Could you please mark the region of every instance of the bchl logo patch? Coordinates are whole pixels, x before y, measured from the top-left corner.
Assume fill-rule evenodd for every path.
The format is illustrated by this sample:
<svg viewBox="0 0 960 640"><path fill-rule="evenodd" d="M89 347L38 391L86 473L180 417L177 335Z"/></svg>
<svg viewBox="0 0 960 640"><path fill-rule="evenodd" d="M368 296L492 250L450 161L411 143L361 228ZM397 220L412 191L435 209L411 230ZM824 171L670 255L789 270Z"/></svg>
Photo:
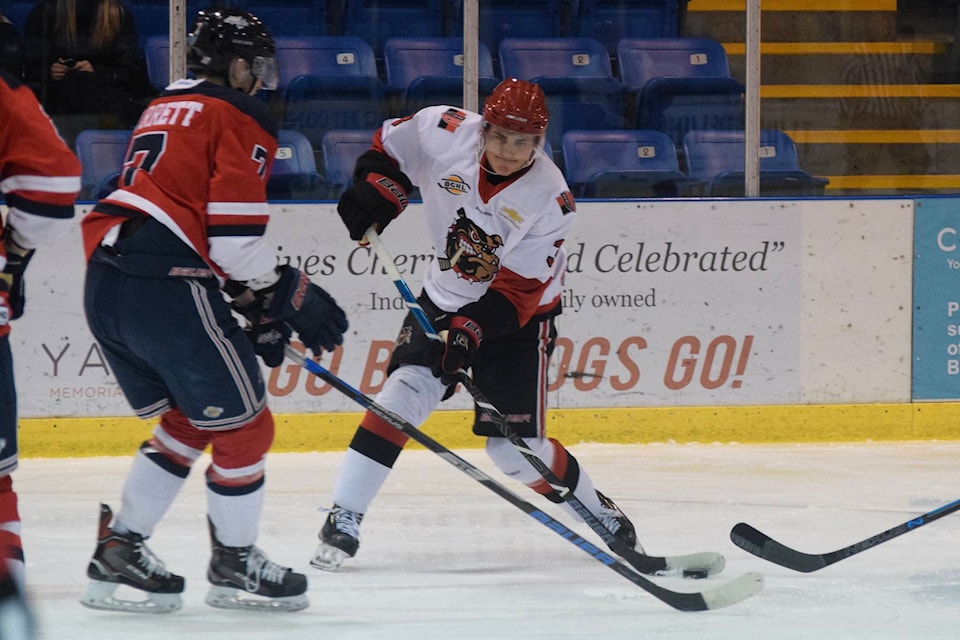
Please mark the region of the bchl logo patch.
<svg viewBox="0 0 960 640"><path fill-rule="evenodd" d="M453 195L463 195L469 193L471 189L470 185L465 182L459 175L452 174L438 181L438 186Z"/></svg>

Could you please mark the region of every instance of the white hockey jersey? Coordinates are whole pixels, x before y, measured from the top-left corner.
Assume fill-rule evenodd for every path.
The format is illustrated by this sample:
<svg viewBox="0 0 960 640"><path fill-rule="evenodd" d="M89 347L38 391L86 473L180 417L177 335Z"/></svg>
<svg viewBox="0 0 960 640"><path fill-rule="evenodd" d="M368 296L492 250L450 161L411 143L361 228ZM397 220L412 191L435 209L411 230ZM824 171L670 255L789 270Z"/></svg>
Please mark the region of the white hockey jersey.
<svg viewBox="0 0 960 640"><path fill-rule="evenodd" d="M431 300L443 310L453 311L480 298L493 285L516 305L521 326L535 314L556 306L562 290L566 259L563 244L576 218L574 200L558 167L540 150L533 164L513 179L494 185L489 182L486 170L481 169L477 151L483 119L480 115L446 105L425 108L412 116L386 121L379 135L383 149L419 189L424 203L426 221L435 256L424 277L424 287ZM531 300L529 294L531 280L542 283Z"/></svg>

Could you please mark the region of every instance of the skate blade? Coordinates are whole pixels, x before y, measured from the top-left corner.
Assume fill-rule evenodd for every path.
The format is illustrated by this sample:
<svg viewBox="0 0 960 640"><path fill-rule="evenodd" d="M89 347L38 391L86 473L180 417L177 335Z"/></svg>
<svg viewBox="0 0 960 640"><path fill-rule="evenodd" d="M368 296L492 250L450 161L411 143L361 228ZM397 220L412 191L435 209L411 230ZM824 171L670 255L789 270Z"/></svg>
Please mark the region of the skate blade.
<svg viewBox="0 0 960 640"><path fill-rule="evenodd" d="M668 557L666 570L657 573L657 575L678 575L691 578L706 578L720 573L725 568L725 557L717 552L701 552L685 555Z"/></svg>
<svg viewBox="0 0 960 640"><path fill-rule="evenodd" d="M145 595L146 600L129 600L121 598L115 596L115 592L122 584L98 581L91 581L80 600L82 605L91 609L149 614L170 613L182 608L182 600L179 594L153 593L127 587L129 591Z"/></svg>
<svg viewBox="0 0 960 640"><path fill-rule="evenodd" d="M205 600L206 604L212 607L221 609L236 610L276 611L291 612L302 610L309 606L309 601L306 594L292 596L271 598L255 595L239 589L220 586L211 586Z"/></svg>
<svg viewBox="0 0 960 640"><path fill-rule="evenodd" d="M347 558L351 557L347 553L340 549L326 544L320 544L309 564L315 568L326 571L335 571Z"/></svg>

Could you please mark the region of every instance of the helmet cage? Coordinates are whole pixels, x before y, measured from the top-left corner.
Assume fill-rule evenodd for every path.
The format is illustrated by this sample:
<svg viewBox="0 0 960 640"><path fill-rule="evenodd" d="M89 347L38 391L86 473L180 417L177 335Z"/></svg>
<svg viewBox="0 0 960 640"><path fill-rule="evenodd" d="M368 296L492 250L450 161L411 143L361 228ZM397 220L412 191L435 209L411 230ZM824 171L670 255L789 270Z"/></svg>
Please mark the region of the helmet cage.
<svg viewBox="0 0 960 640"><path fill-rule="evenodd" d="M491 131L499 126L485 120L482 124L481 131L477 143L477 158L482 168L488 172L493 173L483 164L483 156L486 150L487 138ZM545 146L545 142L546 138L544 134L526 134L535 136L534 145L529 156L518 171L528 167L535 159L538 151L542 151ZM500 127L508 136L510 134L523 133Z"/></svg>

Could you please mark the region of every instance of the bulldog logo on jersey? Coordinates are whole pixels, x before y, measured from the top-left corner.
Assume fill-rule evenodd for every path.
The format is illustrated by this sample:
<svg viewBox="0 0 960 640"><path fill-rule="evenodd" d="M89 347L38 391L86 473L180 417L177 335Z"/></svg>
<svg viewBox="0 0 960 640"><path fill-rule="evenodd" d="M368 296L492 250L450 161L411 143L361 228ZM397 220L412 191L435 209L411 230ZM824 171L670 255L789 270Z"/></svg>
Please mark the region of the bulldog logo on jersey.
<svg viewBox="0 0 960 640"><path fill-rule="evenodd" d="M486 282L492 280L498 271L500 261L496 254L497 249L503 245L503 239L498 235L489 235L468 218L464 209L460 208L457 212L457 218L454 224L449 227L446 242L446 257L450 265L462 278L476 282Z"/></svg>
<svg viewBox="0 0 960 640"><path fill-rule="evenodd" d="M396 340L395 346L399 346L411 343L413 331L411 325L404 325L401 329Z"/></svg>
<svg viewBox="0 0 960 640"><path fill-rule="evenodd" d="M471 189L470 185L465 182L459 175L451 174L450 175L442 179L438 182L438 186L453 195L463 195L468 193Z"/></svg>

